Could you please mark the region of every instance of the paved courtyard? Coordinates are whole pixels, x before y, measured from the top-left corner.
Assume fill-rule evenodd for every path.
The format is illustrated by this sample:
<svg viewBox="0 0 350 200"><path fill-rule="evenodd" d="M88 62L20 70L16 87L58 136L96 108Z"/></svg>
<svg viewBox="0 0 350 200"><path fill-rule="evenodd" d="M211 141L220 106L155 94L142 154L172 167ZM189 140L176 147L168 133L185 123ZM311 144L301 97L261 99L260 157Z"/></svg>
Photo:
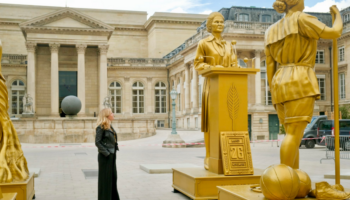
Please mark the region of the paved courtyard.
<svg viewBox="0 0 350 200"><path fill-rule="evenodd" d="M120 150L117 155L118 179L118 189L122 200L171 200L190 199L183 195L178 193L172 193L172 174L149 174L141 170L139 164L162 164L185 163L203 166L205 151L204 147L196 148L183 148L179 149L165 148L160 147L162 142L172 130L157 130L157 134L153 137L136 140L119 142L120 146ZM97 161L97 150L94 144L78 144L74 145L62 144L22 144L22 146L30 168L41 168L41 173L39 177L35 179L36 200L53 200L57 199L74 200L97 200L97 178L86 179L82 170L85 169L96 170L98 166ZM320 159L325 157L326 150L323 146L312 149L301 148L300 153L301 165L299 166L309 174L313 182L323 181L323 174L334 170L334 164L333 160L326 160L320 165ZM276 143L259 143L252 145L253 160L254 168L264 169L272 164L279 164L279 149ZM198 131L179 131L179 135L187 142L199 140L204 136ZM350 169L350 160L341 160L341 169ZM350 180L342 180L342 183L346 188L350 188ZM330 179L325 180L334 185L334 180Z"/></svg>

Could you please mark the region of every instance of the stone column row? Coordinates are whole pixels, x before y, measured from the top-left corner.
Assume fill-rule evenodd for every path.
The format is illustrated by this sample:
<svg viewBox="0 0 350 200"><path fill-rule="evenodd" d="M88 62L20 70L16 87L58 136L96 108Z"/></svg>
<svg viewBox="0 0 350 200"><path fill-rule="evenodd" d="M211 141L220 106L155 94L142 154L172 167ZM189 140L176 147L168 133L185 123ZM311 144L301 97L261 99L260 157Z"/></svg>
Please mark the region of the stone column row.
<svg viewBox="0 0 350 200"><path fill-rule="evenodd" d="M27 52L28 52L27 59L27 94L29 94L33 99L33 109L35 112L36 104L36 80L35 73L36 75L35 61L35 57L36 45L38 45L34 42L26 42Z"/></svg>

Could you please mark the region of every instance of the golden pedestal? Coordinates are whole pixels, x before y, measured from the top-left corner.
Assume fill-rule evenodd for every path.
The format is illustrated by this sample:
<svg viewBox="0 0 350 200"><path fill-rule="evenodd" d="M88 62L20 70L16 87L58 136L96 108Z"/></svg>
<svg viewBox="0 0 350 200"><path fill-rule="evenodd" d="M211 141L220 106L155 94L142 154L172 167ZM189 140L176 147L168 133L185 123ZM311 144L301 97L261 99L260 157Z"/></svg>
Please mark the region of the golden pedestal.
<svg viewBox="0 0 350 200"><path fill-rule="evenodd" d="M263 194L254 192L251 190L250 185L231 185L229 186L219 186L218 189L218 200L267 200L269 199L265 198ZM298 200L315 200L315 198L298 198ZM348 190L346 189L346 191L350 191Z"/></svg>
<svg viewBox="0 0 350 200"><path fill-rule="evenodd" d="M199 71L199 74L208 79L210 84L209 97L209 103L208 109L209 115L208 119L209 125L209 147L209 170L202 168L181 168L173 169L173 188L181 192L194 200L214 199L218 199L218 193L217 186L229 185L254 184L259 184L262 171L255 169L253 175L247 175L227 176L223 175L223 163L220 145L220 133L224 132L239 131L248 132L248 75L257 73L260 69L244 68L211 68ZM232 105L232 99L234 102Z"/></svg>
<svg viewBox="0 0 350 200"><path fill-rule="evenodd" d="M1 200L16 200L17 198L17 193L4 193L3 196L4 197L0 199Z"/></svg>
<svg viewBox="0 0 350 200"><path fill-rule="evenodd" d="M173 183L172 187L176 190L184 194L192 199L197 200L218 199L218 191L217 186L229 185L254 184L259 184L260 180L260 176L264 170L256 169L254 175L227 176L221 174L217 174L204 169L200 167L197 168L181 168L173 169Z"/></svg>
<svg viewBox="0 0 350 200"><path fill-rule="evenodd" d="M0 186L3 193L3 195L7 193L17 193L17 195L16 200L32 200L34 195L35 195L34 186L34 175L35 174L31 173L26 181L21 182L5 183L0 183Z"/></svg>

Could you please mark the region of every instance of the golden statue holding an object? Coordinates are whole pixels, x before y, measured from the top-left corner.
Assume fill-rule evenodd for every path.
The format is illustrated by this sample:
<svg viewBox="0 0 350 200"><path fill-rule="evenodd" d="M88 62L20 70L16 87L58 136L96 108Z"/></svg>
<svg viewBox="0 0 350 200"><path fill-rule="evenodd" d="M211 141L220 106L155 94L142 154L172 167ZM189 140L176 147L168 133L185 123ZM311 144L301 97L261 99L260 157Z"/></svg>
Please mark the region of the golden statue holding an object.
<svg viewBox="0 0 350 200"><path fill-rule="evenodd" d="M6 81L1 72L1 63L0 66L0 183L9 183L15 181L22 181L26 180L29 176L29 172L27 166L27 162L23 154L20 143L18 138L17 133L14 127L7 111L9 107L8 97L8 93L6 85ZM0 41L0 61L2 56L2 46Z"/></svg>
<svg viewBox="0 0 350 200"><path fill-rule="evenodd" d="M261 189L265 196L270 199L293 199L296 197L305 197L311 189L311 181L307 174L299 169L299 147L305 127L311 122L315 100L320 98L320 94L317 79L314 70L315 60L317 49L317 42L319 38L332 39L340 37L342 30L342 21L340 13L335 5L330 8L331 13L335 15L335 21L333 27L329 28L315 17L302 12L304 9L304 0L277 0L273 5L274 9L280 13L286 13L282 19L269 27L265 34L265 49L267 68L267 77L271 92L273 104L278 114L280 123L284 125L287 134L281 145L280 153L281 165L275 165L268 168L261 177ZM316 191L312 192L320 199L345 199L350 197L350 195L342 191L329 187L327 189L327 184L316 184ZM277 190L281 186L290 190L287 197L285 189ZM274 178L270 177L273 173L276 177Z"/></svg>
<svg viewBox="0 0 350 200"><path fill-rule="evenodd" d="M214 67L219 68L238 67L236 54L234 52L232 47L235 43L233 40L231 44L222 39L221 33L223 32L224 28L224 17L221 13L217 12L212 12L208 18L206 24L208 32L212 33L212 35L204 39L199 42L196 57L194 62L194 66L197 71L200 71L205 69ZM208 107L210 103L209 100L209 85L210 87L209 79L206 78L203 89L201 124L201 128L204 133L204 137L206 149L205 168L208 169L208 165L210 146L208 120Z"/></svg>

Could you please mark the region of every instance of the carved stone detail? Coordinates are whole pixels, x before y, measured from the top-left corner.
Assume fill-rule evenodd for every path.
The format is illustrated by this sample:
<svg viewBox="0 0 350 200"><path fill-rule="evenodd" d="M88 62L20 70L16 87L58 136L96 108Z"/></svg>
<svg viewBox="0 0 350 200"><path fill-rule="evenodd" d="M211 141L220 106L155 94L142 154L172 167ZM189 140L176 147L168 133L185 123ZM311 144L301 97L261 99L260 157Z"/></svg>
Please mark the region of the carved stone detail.
<svg viewBox="0 0 350 200"><path fill-rule="evenodd" d="M60 44L56 43L51 43L49 44L51 52L52 53L58 53L60 46Z"/></svg>
<svg viewBox="0 0 350 200"><path fill-rule="evenodd" d="M102 54L107 54L109 46L108 44L101 44L99 46L98 44L99 51L100 56Z"/></svg>
<svg viewBox="0 0 350 200"><path fill-rule="evenodd" d="M147 81L152 81L152 77L147 77Z"/></svg>
<svg viewBox="0 0 350 200"><path fill-rule="evenodd" d="M87 46L86 44L77 44L76 47L77 53L80 54L85 54L85 53Z"/></svg>
<svg viewBox="0 0 350 200"><path fill-rule="evenodd" d="M30 52L35 53L36 47L37 44L34 42L26 42L26 47L28 52Z"/></svg>
<svg viewBox="0 0 350 200"><path fill-rule="evenodd" d="M126 76L125 75L124 80L128 82L130 79L130 77Z"/></svg>

